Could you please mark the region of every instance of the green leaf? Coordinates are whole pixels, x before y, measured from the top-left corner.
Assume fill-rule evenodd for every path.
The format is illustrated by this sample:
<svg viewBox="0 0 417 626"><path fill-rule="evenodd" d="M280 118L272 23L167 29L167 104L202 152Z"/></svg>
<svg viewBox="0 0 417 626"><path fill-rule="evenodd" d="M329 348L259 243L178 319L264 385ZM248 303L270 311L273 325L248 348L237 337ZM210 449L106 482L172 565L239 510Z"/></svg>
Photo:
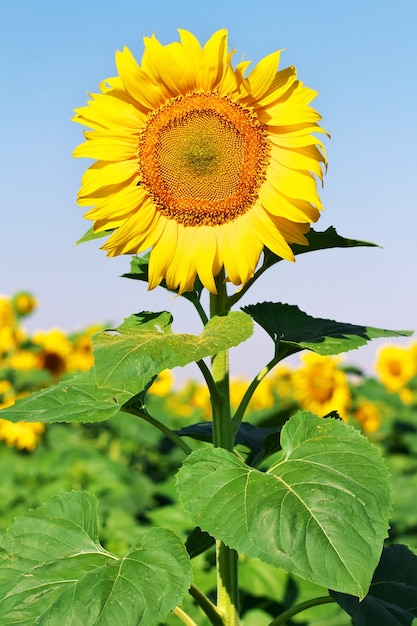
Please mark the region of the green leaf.
<svg viewBox="0 0 417 626"><path fill-rule="evenodd" d="M330 592L341 607L353 618L355 626L373 626L377 625L392 626L411 626L417 615L417 556L410 551L405 545L395 545L384 549L379 564L375 571L368 595L360 603L357 598L342 593Z"/></svg>
<svg viewBox="0 0 417 626"><path fill-rule="evenodd" d="M108 230L97 232L95 232L93 227L90 227L82 237L78 240L77 241L75 245L76 245L107 236L113 232L113 230Z"/></svg>
<svg viewBox="0 0 417 626"><path fill-rule="evenodd" d="M168 312L158 313L143 313L130 316L116 329L100 333L93 338L95 366L87 372L78 375L17 401L13 406L2 409L1 417L10 421L45 422L95 422L107 420L121 410L123 404L142 392L163 369L181 366L214 354L221 350L237 345L250 337L253 331L253 320L243 312L234 312L215 317L207 323L201 335L171 333L172 317Z"/></svg>
<svg viewBox="0 0 417 626"><path fill-rule="evenodd" d="M253 331L253 323L249 315L241 312L234 312L212 318L199 336L188 334L173 334L171 328L172 316L166 312L157 314L145 312L131 316L120 326L111 333L107 332L96 335L94 342L95 347L94 352L98 384L102 386L116 386L130 382L135 384L136 393L142 390L156 374L165 369L184 365L215 354L220 351L237 345L249 338Z"/></svg>
<svg viewBox="0 0 417 626"><path fill-rule="evenodd" d="M3 539L3 564L0 570L0 621L2 625L20 624L48 626L81 624L87 626L150 626L159 622L181 601L191 582L191 568L188 555L180 539L170 530L159 528L146 532L122 559L105 551L99 543L97 533L97 503L95 497L83 492L71 492L54 498L41 507L18 518Z"/></svg>
<svg viewBox="0 0 417 626"><path fill-rule="evenodd" d="M390 502L387 471L378 450L355 429L337 420L320 418L301 411L289 420L282 429L281 438L282 451L279 461L265 473L249 467L232 453L222 449L194 451L185 461L178 474L178 487L180 498L195 524L230 547L290 572L314 583L363 598L366 594L387 533Z"/></svg>
<svg viewBox="0 0 417 626"><path fill-rule="evenodd" d="M305 235L308 241L308 245L291 244L291 248L295 256L310 252L333 248L369 247L380 247L373 243L359 240L346 238L339 235L334 227L331 226L324 231L316 231L311 228ZM274 254L271 250L265 249L265 259L264 263L267 268L284 259Z"/></svg>
<svg viewBox="0 0 417 626"><path fill-rule="evenodd" d="M95 368L93 368L87 372L80 374L61 382L57 385L47 388L16 401L14 405L1 410L1 417L14 422L22 421L51 423L58 422L97 422L107 420L120 411L122 405L133 397L134 393L128 389L129 385L123 383L114 387L109 386L103 387L98 385Z"/></svg>
<svg viewBox="0 0 417 626"><path fill-rule="evenodd" d="M410 336L413 331L402 331L387 330L365 326L338 322L331 320L312 317L300 310L297 306L279 303L265 302L247 306L241 309L250 315L271 337L285 354L290 354L307 349L322 355L334 355L357 348L376 338L406 336Z"/></svg>
<svg viewBox="0 0 417 626"><path fill-rule="evenodd" d="M330 226L326 231L315 231L314 229L310 229L306 236L310 245L306 246L295 244L291 246L295 255L301 254L309 252L333 248L368 247L379 247L378 245L373 243L359 240L346 238L339 235L334 227Z"/></svg>
<svg viewBox="0 0 417 626"><path fill-rule="evenodd" d="M215 545L215 539L207 533L203 531L197 526L191 533L188 537L185 546L189 554L191 559L203 553L210 548Z"/></svg>

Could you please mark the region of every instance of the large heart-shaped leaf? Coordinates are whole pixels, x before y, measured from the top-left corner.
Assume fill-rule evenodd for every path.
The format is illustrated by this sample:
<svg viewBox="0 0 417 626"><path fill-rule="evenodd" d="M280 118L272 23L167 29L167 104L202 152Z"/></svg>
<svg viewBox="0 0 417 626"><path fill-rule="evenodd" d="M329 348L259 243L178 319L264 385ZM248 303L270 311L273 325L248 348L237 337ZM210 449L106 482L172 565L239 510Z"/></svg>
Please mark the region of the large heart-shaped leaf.
<svg viewBox="0 0 417 626"><path fill-rule="evenodd" d="M338 420L320 418L301 411L286 423L281 434L282 451L279 461L265 473L249 467L235 455L223 449L194 451L185 461L178 475L178 487L180 498L196 525L233 548L319 584L364 598L381 553L383 540L387 533L390 504L390 493L386 468L377 449L355 429Z"/></svg>
<svg viewBox="0 0 417 626"><path fill-rule="evenodd" d="M116 557L102 548L97 535L97 503L95 497L83 492L71 492L55 497L38 509L28 512L17 519L2 540L2 563L0 567L0 623L4 626L15 624L49 626L72 626L78 623L87 626L151 626L161 620L180 603L191 582L191 568L189 558L182 542L172 531L161 528L150 530L141 537L123 558Z"/></svg>
<svg viewBox="0 0 417 626"><path fill-rule="evenodd" d="M279 303L264 302L253 305L246 306L242 310L249 314L272 338L278 345L279 349L288 353L293 353L306 349L310 350L322 355L334 355L357 348L376 338L406 336L412 335L412 331L400 331L380 329L368 326L337 322L332 320L312 317L300 310L297 306Z"/></svg>

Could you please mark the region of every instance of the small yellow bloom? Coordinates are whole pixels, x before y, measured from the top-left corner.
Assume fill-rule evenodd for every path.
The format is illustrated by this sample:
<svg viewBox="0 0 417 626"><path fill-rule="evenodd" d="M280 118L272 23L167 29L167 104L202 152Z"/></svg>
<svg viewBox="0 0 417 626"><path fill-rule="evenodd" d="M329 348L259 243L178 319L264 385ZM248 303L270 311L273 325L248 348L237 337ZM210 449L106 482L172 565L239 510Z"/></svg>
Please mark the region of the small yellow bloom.
<svg viewBox="0 0 417 626"><path fill-rule="evenodd" d="M170 369L165 369L159 373L156 379L150 388L149 392L155 395L163 397L168 395L171 391L173 386L174 380L174 375Z"/></svg>
<svg viewBox="0 0 417 626"><path fill-rule="evenodd" d="M271 379L271 383L273 387L275 392L280 399L290 399L293 395L293 387L292 376L293 372L291 368L285 365L279 365L274 371Z"/></svg>
<svg viewBox="0 0 417 626"><path fill-rule="evenodd" d="M376 405L372 402L368 401L362 401L354 413L354 417L359 423L365 432L375 432L380 427L381 421L381 415L379 410Z"/></svg>
<svg viewBox="0 0 417 626"><path fill-rule="evenodd" d="M0 329L7 328L13 328L16 322L14 311L10 299L6 296L0 296Z"/></svg>
<svg viewBox="0 0 417 626"><path fill-rule="evenodd" d="M17 344L16 338L16 334L13 328L9 326L0 327L0 355L5 354L9 352L15 348Z"/></svg>
<svg viewBox="0 0 417 626"><path fill-rule="evenodd" d="M44 423L32 423L20 422L14 423L0 418L0 439L5 441L10 446L22 450L33 451L36 447L45 429Z"/></svg>
<svg viewBox="0 0 417 626"><path fill-rule="evenodd" d="M76 109L74 120L92 129L85 132L86 142L76 148L74 156L98 159L84 174L78 200L80 206L91 207L84 217L93 221L95 232L114 230L103 247L109 255L134 254L150 249L149 288L155 288L164 278L169 288L190 291L197 275L208 290L216 294L215 278L224 266L228 279L235 285L245 284L252 277L265 246L284 259L295 260L290 243L307 244L305 236L310 224L318 220L322 206L317 190L317 180L322 180L326 163L324 145L313 133L323 132L319 125L320 115L309 105L317 94L297 80L295 67L278 70L280 52L276 51L263 59L246 75L250 61L242 61L234 67L232 61L235 51L229 50L227 30L219 30L202 46L190 32L179 30L180 42L163 45L153 36L144 40L145 49L140 66L128 48L116 53L117 76L100 84L101 94L92 94L87 106Z"/></svg>
<svg viewBox="0 0 417 626"><path fill-rule="evenodd" d="M19 317L28 315L36 309L37 303L36 299L28 292L20 292L15 294L12 301L14 307Z"/></svg>
<svg viewBox="0 0 417 626"><path fill-rule="evenodd" d="M8 365L15 370L24 371L36 370L39 369L39 360L38 356L35 352L28 350L18 350L11 354L8 360Z"/></svg>
<svg viewBox="0 0 417 626"><path fill-rule="evenodd" d="M73 349L72 343L61 329L52 329L48 331L38 331L33 334L32 339L33 343L41 348L38 354L39 368L48 370L56 377L61 376L64 372L68 371L67 364L67 360Z"/></svg>
<svg viewBox="0 0 417 626"><path fill-rule="evenodd" d="M303 409L310 411L321 417L335 410L343 420L347 420L347 411L351 402L351 395L347 378L343 371L338 368L338 361L328 356L323 356L309 352L302 356L303 365L293 373L292 379L294 390L294 397Z"/></svg>
<svg viewBox="0 0 417 626"><path fill-rule="evenodd" d="M400 346L386 345L379 350L376 366L377 372L381 381L388 391L393 392L400 392L405 388L407 384L417 373L417 363L416 352L413 345L408 348Z"/></svg>

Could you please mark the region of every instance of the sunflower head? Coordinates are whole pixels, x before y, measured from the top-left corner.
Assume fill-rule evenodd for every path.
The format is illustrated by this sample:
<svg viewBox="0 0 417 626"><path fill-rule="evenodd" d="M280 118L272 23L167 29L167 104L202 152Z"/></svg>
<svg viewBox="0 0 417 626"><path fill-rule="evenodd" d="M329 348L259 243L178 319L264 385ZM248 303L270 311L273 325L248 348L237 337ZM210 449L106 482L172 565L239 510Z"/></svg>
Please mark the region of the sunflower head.
<svg viewBox="0 0 417 626"><path fill-rule="evenodd" d="M284 259L294 260L291 243L307 244L305 234L310 224L318 219L321 205L317 190L317 179L321 180L326 163L324 147L315 134L323 131L318 124L320 116L309 104L317 94L297 80L294 66L278 71L280 52L275 52L264 58L248 73L248 61L232 65L233 51L228 51L227 30L216 31L203 47L191 33L180 29L180 42L163 45L153 36L144 40L144 53L140 66L127 48L116 53L118 76L102 82L99 94L93 94L87 105L76 110L75 120L92 129L85 132L86 141L75 150L74 156L98 159L84 174L78 200L80 205L90 207L85 217L94 221L95 232L113 231L103 247L110 256L139 253L151 249L149 265L149 288L155 287L164 279L168 287L182 292L192 290L197 274L206 288L216 294L215 278L224 267L228 280L237 285L245 284L253 275L265 246Z"/></svg>

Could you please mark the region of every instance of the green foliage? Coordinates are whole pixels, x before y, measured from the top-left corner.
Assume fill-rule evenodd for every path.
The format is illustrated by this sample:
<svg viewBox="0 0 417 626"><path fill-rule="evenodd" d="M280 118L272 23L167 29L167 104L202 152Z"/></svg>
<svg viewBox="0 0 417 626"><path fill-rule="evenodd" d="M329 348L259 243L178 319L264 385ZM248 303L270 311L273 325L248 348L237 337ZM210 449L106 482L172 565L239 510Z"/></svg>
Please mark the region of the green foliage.
<svg viewBox="0 0 417 626"><path fill-rule="evenodd" d="M39 625L72 624L121 626L152 625L173 609L187 591L191 578L191 570L187 554L181 541L171 530L158 528L147 531L121 559L104 550L98 541L97 517L97 503L95 497L83 492L71 492L52 498L47 504L18 518L4 537L1 546L4 556L0 576L0 618L2 624L32 623L35 614Z"/></svg>
<svg viewBox="0 0 417 626"><path fill-rule="evenodd" d="M303 312L296 306L278 303L264 302L254 305L250 305L243 308L271 337L276 344L279 351L288 355L307 349L322 355L336 355L359 347L376 338L410 336L413 331L395 331L337 322L332 320L315 318Z"/></svg>
<svg viewBox="0 0 417 626"><path fill-rule="evenodd" d="M413 626L417 617L417 608L416 604L417 592L417 556L404 546L396 545L384 549L380 562L375 571L369 593L362 603L357 598L340 593L331 592L333 597L354 620L355 626L368 626L372 624L383 624L387 626Z"/></svg>
<svg viewBox="0 0 417 626"><path fill-rule="evenodd" d="M118 412L125 403L145 389L160 371L178 365L183 366L239 344L249 338L253 331L253 323L249 316L241 312L231 312L226 315L218 316L209 321L200 336L171 333L172 315L165 313L144 313L133 315L125 320L119 327L99 334L94 339L95 366L86 372L17 401L13 406L3 410L4 419L16 422L22 420L32 422L91 422L107 420Z"/></svg>
<svg viewBox="0 0 417 626"><path fill-rule="evenodd" d="M0 624L110 626L163 625L237 626L236 609L240 592L240 617L246 626L297 624L301 626L349 626L351 615L354 626L409 626L415 622L416 556L406 548L396 545L382 549L399 540L417 546L417 517L409 508L417 483L417 429L415 415L417 381L407 381L408 406L377 381L364 378L356 367L349 372L356 378L348 392L351 421L366 401L378 412L367 437L360 433L360 419L351 426L338 419L332 406L327 420L297 409L296 394L281 398L276 390L272 403L256 411L250 405L261 379L286 356L306 349L327 357L359 347L374 338L408 336L409 331L391 331L312 317L291 305L267 302L247 306L240 312L229 311L265 270L282 260L267 249L256 273L242 289L230 295L223 275L216 277L217 295L210 295L210 319L201 302L202 284L197 280L192 291L182 295L193 304L205 328L200 335L173 334L171 313L144 312L128 317L119 327L100 332L94 338L94 366L88 371L60 378L52 367L32 373L11 369L6 356L0 372L3 376L1 426L11 426L4 420L49 423L43 441L31 455L4 448L0 461L1 564L0 569ZM240 403L230 402L227 350L250 338L255 320L275 343L275 356L248 386ZM197 362L206 383L205 395L198 397L199 385L184 396L179 391L160 398L152 385L162 370ZM343 238L332 228L321 233L310 230L308 247L293 245L294 254L340 247L373 246L365 242ZM129 278L147 282L149 255L133 258ZM39 390L9 406L18 394L32 389ZM392 510L388 466L395 498ZM101 237L90 231L80 241ZM15 320L10 337L17 336ZM2 437L13 445L11 434Z"/></svg>
<svg viewBox="0 0 417 626"><path fill-rule="evenodd" d="M232 312L222 316L216 316L208 322L200 336L185 334L174 334L171 329L172 317L168 312L158 314L152 313L142 313L129 317L113 333L105 332L96 337L94 352L97 381L98 387L134 385L137 393L143 390L152 380L154 376L164 369L185 365L237 345L251 337L253 330L253 324L249 316L240 312Z"/></svg>
<svg viewBox="0 0 417 626"><path fill-rule="evenodd" d="M370 584L373 570L378 562L383 541L387 534L390 505L388 476L380 455L358 431L332 419L325 420L300 412L288 421L281 433L282 453L276 463L265 472L252 469L231 453L221 449L196 451L188 457L178 475L178 486L180 498L196 524L231 547L253 558L258 558L320 585L364 597Z"/></svg>

